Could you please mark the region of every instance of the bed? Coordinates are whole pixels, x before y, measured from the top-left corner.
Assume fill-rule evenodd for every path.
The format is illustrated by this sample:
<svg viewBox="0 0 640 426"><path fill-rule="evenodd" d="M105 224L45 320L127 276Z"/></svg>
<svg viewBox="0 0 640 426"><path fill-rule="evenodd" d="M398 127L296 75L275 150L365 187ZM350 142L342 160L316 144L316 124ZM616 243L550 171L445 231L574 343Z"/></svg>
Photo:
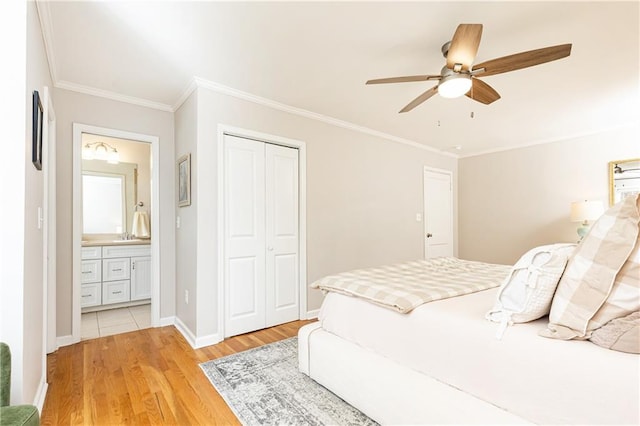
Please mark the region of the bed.
<svg viewBox="0 0 640 426"><path fill-rule="evenodd" d="M511 326L500 340L496 338L497 324L486 320L485 315L494 304L499 290L496 280L503 281L509 267L491 264L497 276L487 288L417 304L404 314L401 307L387 306L368 297L353 297L348 289L354 287L354 281L370 279L347 272L347 284L341 288L328 290L316 322L305 326L299 332L299 369L381 424L640 424L640 357L635 354L605 349L587 340L564 340L541 337L540 332L551 326L549 317ZM637 243L632 255L626 252L626 266L633 255L638 260ZM589 242L583 241L581 251L590 249ZM638 270L635 265L630 275L634 281ZM635 242L638 237L636 220Z"/></svg>

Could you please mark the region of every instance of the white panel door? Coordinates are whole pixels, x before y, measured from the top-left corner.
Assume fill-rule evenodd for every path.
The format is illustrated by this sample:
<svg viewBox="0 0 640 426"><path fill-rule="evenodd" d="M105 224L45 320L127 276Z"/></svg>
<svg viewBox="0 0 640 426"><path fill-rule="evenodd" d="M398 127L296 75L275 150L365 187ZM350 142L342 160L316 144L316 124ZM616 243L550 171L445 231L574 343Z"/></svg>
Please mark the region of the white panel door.
<svg viewBox="0 0 640 426"><path fill-rule="evenodd" d="M444 256L453 256L453 219L452 176L451 172L443 171L437 171L424 169L424 226L425 258L430 258Z"/></svg>
<svg viewBox="0 0 640 426"><path fill-rule="evenodd" d="M224 224L225 252L224 274L225 324L224 331L225 337L244 333L265 327L265 204L264 165L265 144L251 140L225 135L224 140L225 165L224 170Z"/></svg>
<svg viewBox="0 0 640 426"><path fill-rule="evenodd" d="M267 327L299 319L299 245L298 156L298 149L269 144L266 144L266 172L265 176L266 190L266 321Z"/></svg>

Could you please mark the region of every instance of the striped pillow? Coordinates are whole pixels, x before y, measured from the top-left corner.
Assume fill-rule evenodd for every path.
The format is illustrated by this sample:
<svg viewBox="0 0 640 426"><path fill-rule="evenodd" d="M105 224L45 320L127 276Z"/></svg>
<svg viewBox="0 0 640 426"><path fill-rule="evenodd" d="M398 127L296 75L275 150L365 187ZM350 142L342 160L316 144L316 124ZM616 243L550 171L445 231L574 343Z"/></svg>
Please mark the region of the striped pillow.
<svg viewBox="0 0 640 426"><path fill-rule="evenodd" d="M593 331L613 319L624 316L640 308L640 245L639 241L640 203L640 196L626 198L621 202L610 208L595 224L576 249L569 261L559 284L551 306L548 328L539 333L543 336L560 339L588 339Z"/></svg>

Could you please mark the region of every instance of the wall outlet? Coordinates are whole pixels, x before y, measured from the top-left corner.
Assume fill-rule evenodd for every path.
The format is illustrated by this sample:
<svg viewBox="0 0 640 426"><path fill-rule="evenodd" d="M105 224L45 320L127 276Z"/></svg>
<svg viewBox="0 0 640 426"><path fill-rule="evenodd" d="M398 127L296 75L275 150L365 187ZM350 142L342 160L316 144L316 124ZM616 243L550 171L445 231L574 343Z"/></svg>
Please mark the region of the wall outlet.
<svg viewBox="0 0 640 426"><path fill-rule="evenodd" d="M185 304L189 304L189 291L187 290L185 290L184 295L185 300Z"/></svg>

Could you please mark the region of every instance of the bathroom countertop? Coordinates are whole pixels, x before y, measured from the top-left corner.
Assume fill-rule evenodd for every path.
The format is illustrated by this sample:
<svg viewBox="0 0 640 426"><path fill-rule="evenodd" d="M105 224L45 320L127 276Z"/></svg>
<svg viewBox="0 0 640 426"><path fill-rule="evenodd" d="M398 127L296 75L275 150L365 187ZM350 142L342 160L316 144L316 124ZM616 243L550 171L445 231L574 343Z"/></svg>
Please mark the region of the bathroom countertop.
<svg viewBox="0 0 640 426"><path fill-rule="evenodd" d="M134 239L132 240L83 240L81 243L82 247L107 246L135 245L150 245L151 241L150 239Z"/></svg>

